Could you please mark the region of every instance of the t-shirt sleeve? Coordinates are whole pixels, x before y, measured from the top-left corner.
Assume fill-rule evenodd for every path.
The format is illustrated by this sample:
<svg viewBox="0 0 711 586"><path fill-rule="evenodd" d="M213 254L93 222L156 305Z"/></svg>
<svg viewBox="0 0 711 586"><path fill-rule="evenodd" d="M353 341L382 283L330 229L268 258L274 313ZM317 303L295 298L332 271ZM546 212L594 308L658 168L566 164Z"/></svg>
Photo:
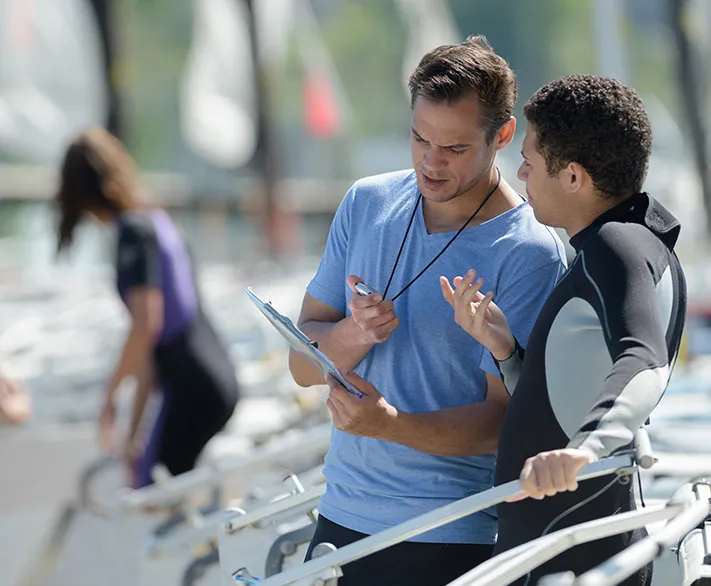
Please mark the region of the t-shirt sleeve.
<svg viewBox="0 0 711 586"><path fill-rule="evenodd" d="M521 275L521 271L517 272L511 271L500 279L500 284L493 300L503 312L506 317L512 332L521 348L526 349L531 331L540 311L565 269L563 260L551 260L540 266ZM486 350L482 355L480 366L484 371L500 378L501 373L490 353ZM515 390L507 386L510 395Z"/></svg>
<svg viewBox="0 0 711 586"><path fill-rule="evenodd" d="M118 243L117 265L118 281L127 290L137 287L161 287L161 272L160 251L157 236L154 231L147 226L139 226L131 223L127 223L121 226Z"/></svg>
<svg viewBox="0 0 711 586"><path fill-rule="evenodd" d="M352 208L357 185L353 185L344 198L336 212L330 228L325 250L317 270L307 287L307 292L316 299L345 314L347 305L345 287L348 247Z"/></svg>

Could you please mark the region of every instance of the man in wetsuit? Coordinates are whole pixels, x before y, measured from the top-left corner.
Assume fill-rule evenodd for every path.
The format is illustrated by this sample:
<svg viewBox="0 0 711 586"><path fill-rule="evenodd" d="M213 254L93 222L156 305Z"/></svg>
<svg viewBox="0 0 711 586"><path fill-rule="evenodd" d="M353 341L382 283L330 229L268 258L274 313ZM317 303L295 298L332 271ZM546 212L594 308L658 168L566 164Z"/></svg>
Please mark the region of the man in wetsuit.
<svg viewBox="0 0 711 586"><path fill-rule="evenodd" d="M455 309L456 322L493 353L511 397L500 437L495 483L501 484L520 477L527 498L499 506L498 554L546 534L576 524L635 508L632 483L623 484L613 475L577 484L575 476L584 465L629 446L635 431L643 425L665 391L680 344L686 306L685 279L674 249L680 229L677 219L642 190L652 145L652 134L645 108L635 92L612 79L593 76L573 76L553 81L536 92L523 110L529 124L523 145L519 178L525 182L529 201L539 222L566 229L577 256L544 305L531 334L525 351L510 332L504 313L492 302L493 294L482 295L483 281L472 271L454 281L455 290L442 278L443 293ZM544 575L569 570L581 574L645 536L642 529L575 547L540 567L515 584L534 584ZM651 583L651 564L624 581L625 585L645 586Z"/></svg>

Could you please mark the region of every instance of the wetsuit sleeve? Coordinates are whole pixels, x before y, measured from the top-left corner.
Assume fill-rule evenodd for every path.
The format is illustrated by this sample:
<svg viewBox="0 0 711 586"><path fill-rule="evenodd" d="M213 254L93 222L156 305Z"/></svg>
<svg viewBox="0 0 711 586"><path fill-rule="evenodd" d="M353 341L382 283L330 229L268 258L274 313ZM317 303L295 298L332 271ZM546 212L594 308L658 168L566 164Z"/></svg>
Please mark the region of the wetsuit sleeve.
<svg viewBox="0 0 711 586"><path fill-rule="evenodd" d="M511 356L501 362L492 357L500 373L505 386L511 396L518 382L521 372L525 355L525 351L516 338L514 338L515 348Z"/></svg>
<svg viewBox="0 0 711 586"><path fill-rule="evenodd" d="M119 236L117 266L118 280L126 290L136 287L161 287L161 265L159 244L155 232L148 227L130 224L126 224L121 227Z"/></svg>
<svg viewBox="0 0 711 586"><path fill-rule="evenodd" d="M668 259L665 267L653 256L667 255L665 250L642 250L640 242L610 230L593 248L579 252L582 273L577 294L588 301L597 313L612 363L611 369L600 392L576 434L571 438L568 447L586 450L599 459L630 443L636 430L643 425L666 389L670 370L670 360L665 335L666 327L662 315L671 315L674 303L678 303L669 287L664 287L669 271Z"/></svg>

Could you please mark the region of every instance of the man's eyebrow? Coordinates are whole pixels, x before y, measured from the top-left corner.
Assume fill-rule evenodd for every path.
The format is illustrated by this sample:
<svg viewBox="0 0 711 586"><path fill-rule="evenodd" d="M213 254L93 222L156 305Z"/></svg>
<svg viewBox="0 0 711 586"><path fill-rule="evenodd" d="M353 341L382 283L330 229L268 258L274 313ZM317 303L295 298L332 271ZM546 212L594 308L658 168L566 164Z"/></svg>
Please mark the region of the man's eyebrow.
<svg viewBox="0 0 711 586"><path fill-rule="evenodd" d="M441 148L448 149L460 149L467 148L471 146L471 144L467 144L463 143L462 144L446 145L435 145L440 147ZM418 133L414 127L411 128L411 129L414 135L415 134L418 138L422 139L422 136Z"/></svg>

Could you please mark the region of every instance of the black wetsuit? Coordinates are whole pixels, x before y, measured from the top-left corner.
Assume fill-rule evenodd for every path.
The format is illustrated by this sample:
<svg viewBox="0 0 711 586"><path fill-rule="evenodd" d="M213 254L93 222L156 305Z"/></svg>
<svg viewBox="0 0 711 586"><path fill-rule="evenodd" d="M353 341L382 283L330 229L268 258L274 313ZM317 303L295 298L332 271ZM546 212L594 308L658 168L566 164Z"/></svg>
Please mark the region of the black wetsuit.
<svg viewBox="0 0 711 586"><path fill-rule="evenodd" d="M191 470L206 443L222 429L233 413L239 394L235 371L226 351L202 310L189 253L177 229L166 213L160 210L125 213L118 220L117 286L120 295L126 304L130 290L136 287L155 287L162 291L164 302L163 327L153 351L153 356L158 385L162 394L162 405L143 455L138 465L138 481L140 486L151 484L150 471L155 463L163 463L174 476Z"/></svg>
<svg viewBox="0 0 711 586"><path fill-rule="evenodd" d="M500 439L495 481L498 485L518 478L526 459L541 452L568 447L584 449L602 459L631 444L635 430L643 426L665 390L680 344L686 308L685 278L673 249L681 229L674 216L643 192L617 205L571 239L577 255L540 312L524 353L520 346L512 357L498 364L506 386L512 394ZM633 483L622 484L611 475L581 482L577 491L561 493L541 500L528 499L498 506L499 530L496 554L546 534L575 524L634 509ZM578 576L646 535L644 529L577 546L535 570L527 583L534 585L543 575L572 569ZM651 583L650 565L626 580L624 585L645 586ZM514 584L526 584L525 577Z"/></svg>

